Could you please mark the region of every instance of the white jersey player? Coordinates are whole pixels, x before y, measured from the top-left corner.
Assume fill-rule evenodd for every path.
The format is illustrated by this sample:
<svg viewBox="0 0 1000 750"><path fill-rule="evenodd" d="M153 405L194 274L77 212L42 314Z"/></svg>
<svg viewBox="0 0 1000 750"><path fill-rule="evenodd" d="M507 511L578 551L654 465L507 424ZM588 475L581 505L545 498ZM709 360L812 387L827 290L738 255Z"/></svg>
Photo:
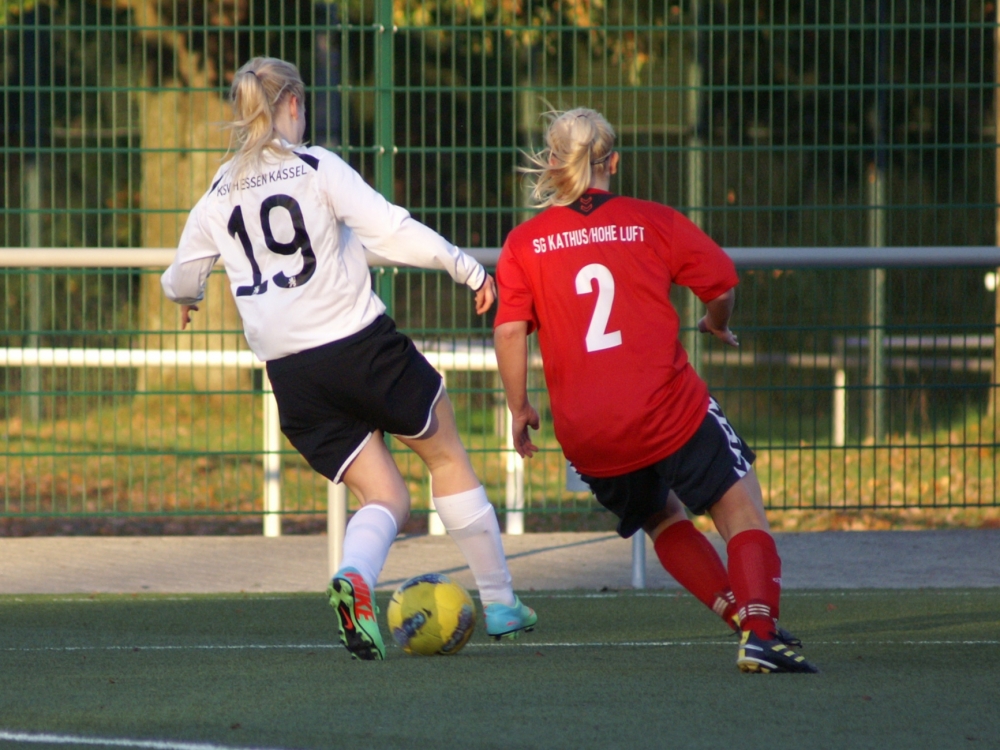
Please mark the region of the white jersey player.
<svg viewBox="0 0 1000 750"><path fill-rule="evenodd" d="M410 494L381 435L391 433L420 456L430 471L436 511L469 563L483 602L488 634L499 638L532 629L538 617L514 595L494 511L459 439L452 408L441 378L405 335L398 332L371 286L364 249L385 258L427 268L442 269L475 292L477 313L484 314L495 302L495 282L479 263L375 191L343 160L322 148L301 145L305 127L304 85L295 65L272 58L253 58L236 73L231 91L237 152L217 173L210 188L190 213L175 259L161 279L165 295L182 306L182 327L203 296L206 277L221 255L251 350L265 362L277 402L282 431L313 468L334 482L345 482L362 505L347 526L342 564L327 592L338 616L341 640L356 659L384 659L384 645L375 616L372 594L391 544L410 513Z"/></svg>

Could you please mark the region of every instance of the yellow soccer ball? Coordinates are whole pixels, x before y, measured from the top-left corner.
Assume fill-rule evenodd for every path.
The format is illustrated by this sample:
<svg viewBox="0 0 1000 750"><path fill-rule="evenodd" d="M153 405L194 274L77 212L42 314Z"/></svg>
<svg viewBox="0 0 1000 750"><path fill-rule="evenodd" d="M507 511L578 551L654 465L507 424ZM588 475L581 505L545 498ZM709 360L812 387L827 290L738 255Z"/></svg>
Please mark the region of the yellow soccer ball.
<svg viewBox="0 0 1000 750"><path fill-rule="evenodd" d="M469 594L461 585L442 574L430 573L412 578L401 585L392 596L388 607L387 620L394 639L408 654L431 655L451 655L460 651L472 635L475 626L476 612L475 606Z"/></svg>

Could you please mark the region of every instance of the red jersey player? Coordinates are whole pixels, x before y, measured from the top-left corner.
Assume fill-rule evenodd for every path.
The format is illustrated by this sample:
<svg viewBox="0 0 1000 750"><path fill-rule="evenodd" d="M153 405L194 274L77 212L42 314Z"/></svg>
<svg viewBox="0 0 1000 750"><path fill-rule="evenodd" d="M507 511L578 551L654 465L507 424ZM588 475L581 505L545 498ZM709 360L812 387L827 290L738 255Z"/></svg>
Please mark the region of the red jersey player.
<svg viewBox="0 0 1000 750"><path fill-rule="evenodd" d="M778 626L781 564L764 512L760 486L752 467L754 453L731 427L678 341L679 319L668 298L672 283L690 287L708 307L698 329L736 347L739 343L728 327L738 280L732 261L709 237L677 211L656 203L617 196L608 191L619 161L610 124L595 110L577 109L554 115L546 134L547 148L535 157L533 197L543 212L512 230L504 245L497 269L500 303L495 325L495 348L513 422L515 449L526 458L537 452L527 430L538 427L538 414L527 399L527 335L538 331L555 432L565 453L601 503L619 517L618 533L626 538L642 529L650 535L664 569L741 634L737 665L743 672L813 672L817 669L792 649L802 644ZM728 571L709 541L688 521L682 503L696 514L709 513L727 544Z"/></svg>

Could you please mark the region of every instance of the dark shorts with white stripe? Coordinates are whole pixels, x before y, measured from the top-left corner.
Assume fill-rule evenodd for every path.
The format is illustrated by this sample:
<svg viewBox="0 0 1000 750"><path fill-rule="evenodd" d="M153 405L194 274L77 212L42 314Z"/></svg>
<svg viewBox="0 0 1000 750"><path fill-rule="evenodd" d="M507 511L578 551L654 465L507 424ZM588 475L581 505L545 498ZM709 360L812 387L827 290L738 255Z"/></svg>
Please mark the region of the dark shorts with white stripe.
<svg viewBox="0 0 1000 750"><path fill-rule="evenodd" d="M621 537L630 538L654 514L665 508L669 492L673 490L688 509L696 515L704 514L736 483L750 471L756 455L729 424L717 402L711 398L708 412L695 434L676 452L649 466L619 476L599 478L581 475L601 504L619 518L617 530Z"/></svg>
<svg viewBox="0 0 1000 750"><path fill-rule="evenodd" d="M367 327L349 337L268 362L267 371L277 403L282 432L315 470L333 481L340 481L343 473L376 431L407 437L421 437L430 426L434 407L443 390L441 376L418 350L407 336L397 331L394 320L383 314Z"/></svg>

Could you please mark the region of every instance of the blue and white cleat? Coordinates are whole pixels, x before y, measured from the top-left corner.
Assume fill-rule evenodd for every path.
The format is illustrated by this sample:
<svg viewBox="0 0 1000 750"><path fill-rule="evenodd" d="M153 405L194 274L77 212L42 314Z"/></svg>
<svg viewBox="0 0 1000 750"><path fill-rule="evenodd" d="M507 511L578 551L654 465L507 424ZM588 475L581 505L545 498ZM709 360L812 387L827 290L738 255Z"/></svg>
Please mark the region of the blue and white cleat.
<svg viewBox="0 0 1000 750"><path fill-rule="evenodd" d="M498 641L503 637L513 639L517 637L521 631L531 631L537 622L538 618L534 610L522 603L516 595L513 607L498 603L492 603L484 605L487 635Z"/></svg>

